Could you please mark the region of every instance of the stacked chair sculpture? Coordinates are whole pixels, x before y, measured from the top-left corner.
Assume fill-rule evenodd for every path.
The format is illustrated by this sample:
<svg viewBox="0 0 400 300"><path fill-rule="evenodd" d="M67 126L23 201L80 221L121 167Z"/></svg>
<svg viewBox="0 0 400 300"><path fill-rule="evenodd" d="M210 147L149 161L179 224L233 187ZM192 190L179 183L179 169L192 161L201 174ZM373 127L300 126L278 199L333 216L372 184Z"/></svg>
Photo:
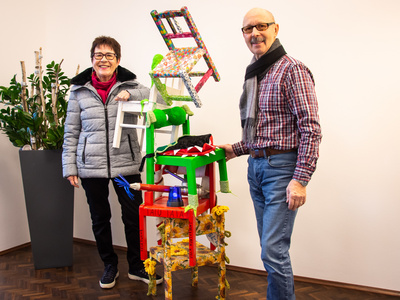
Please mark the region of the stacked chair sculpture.
<svg viewBox="0 0 400 300"><path fill-rule="evenodd" d="M193 114L187 105L170 107L174 101L190 101L200 108L202 104L197 93L211 76L219 82L219 75L187 8L183 6L182 10L172 10L159 13L154 10L151 14L169 50L167 55L154 64L150 75L154 84L150 94L150 102L143 104L121 103L119 115L114 137L114 146L118 148L120 133L123 127L145 128L145 144L146 184L130 184L131 188L144 191L144 202L139 209L140 224L141 258L146 261L145 265L149 273L153 273L156 260L164 266L165 299L172 299L172 291L171 272L179 269L192 268L193 279L191 284L197 286L197 267L207 264L218 263L219 289L218 299L225 299L225 243L224 214L226 207L216 205L216 168L218 164L220 191L226 193L230 192L227 175L225 151L214 146L211 134L191 136L189 118ZM147 231L146 220L149 216L161 218L163 243L150 249L150 258L148 258ZM170 128L172 133L171 144L155 149L155 133ZM123 115L127 112L139 115L145 113L147 123L143 126L123 124ZM198 47L176 48L172 39L186 39L193 38ZM183 181L183 186L167 186L162 184L163 174ZM194 73L193 68L203 57L208 70ZM202 245L196 240L198 235L207 235L212 242L209 247ZM178 89L161 82L160 78L175 79L180 82ZM184 19L190 31L184 33L177 19ZM161 95L168 106L160 106L156 103L157 92ZM149 281L149 294L155 294L156 289L154 280ZM188 237L187 241L174 242L173 238ZM199 82L194 87L192 77L200 77ZM168 33L164 24L168 24L172 32ZM183 94L185 86L189 96ZM181 130L182 136L177 138Z"/></svg>

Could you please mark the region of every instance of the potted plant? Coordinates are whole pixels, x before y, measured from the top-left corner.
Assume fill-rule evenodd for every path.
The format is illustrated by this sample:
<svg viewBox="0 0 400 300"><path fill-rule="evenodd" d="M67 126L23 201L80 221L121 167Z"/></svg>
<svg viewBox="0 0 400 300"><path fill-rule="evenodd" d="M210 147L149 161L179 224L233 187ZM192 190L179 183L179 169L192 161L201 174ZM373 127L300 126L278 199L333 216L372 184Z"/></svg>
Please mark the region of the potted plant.
<svg viewBox="0 0 400 300"><path fill-rule="evenodd" d="M19 154L20 162L31 241L34 265L36 269L68 266L72 265L73 195L73 187L62 176L62 169L61 158L65 120L67 108L67 96L70 86L70 79L62 72L61 64L53 61L46 66L46 71L42 71L42 55L41 51L35 51L35 72L27 77L24 62L21 62L22 74L22 83L18 82L15 74L8 87L0 86L0 130L7 135L12 144L20 149Z"/></svg>

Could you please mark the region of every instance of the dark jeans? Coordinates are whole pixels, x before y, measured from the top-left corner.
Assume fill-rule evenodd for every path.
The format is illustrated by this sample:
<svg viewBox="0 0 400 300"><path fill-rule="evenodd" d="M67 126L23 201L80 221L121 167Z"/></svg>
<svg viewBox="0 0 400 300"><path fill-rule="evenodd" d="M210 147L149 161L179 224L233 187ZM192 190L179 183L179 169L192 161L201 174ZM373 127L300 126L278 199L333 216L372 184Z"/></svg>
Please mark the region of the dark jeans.
<svg viewBox="0 0 400 300"><path fill-rule="evenodd" d="M85 191L90 210L92 222L92 227L100 256L105 265L111 264L118 265L118 257L114 251L112 239L111 224L110 225L111 213L110 205L108 200L109 192L109 181L112 180L114 188L121 206L122 220L124 224L125 234L128 249L127 256L130 271L143 268L143 263L140 258L139 216L139 206L142 202L142 195L141 191L131 191L134 195L134 200L130 199L124 189L118 186L113 179L105 178L81 178L82 186ZM137 182L141 182L140 174L123 177L130 183Z"/></svg>

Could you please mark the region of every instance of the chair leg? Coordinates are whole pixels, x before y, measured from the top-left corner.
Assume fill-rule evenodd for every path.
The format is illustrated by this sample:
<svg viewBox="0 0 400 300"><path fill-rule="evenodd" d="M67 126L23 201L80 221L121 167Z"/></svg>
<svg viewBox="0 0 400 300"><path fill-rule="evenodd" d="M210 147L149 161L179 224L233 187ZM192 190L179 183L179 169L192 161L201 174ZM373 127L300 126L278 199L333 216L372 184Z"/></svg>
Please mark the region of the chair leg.
<svg viewBox="0 0 400 300"><path fill-rule="evenodd" d="M146 295L150 296L151 295L156 296L157 290L156 278L156 274L153 274L155 275L149 277L148 290L148 294Z"/></svg>
<svg viewBox="0 0 400 300"><path fill-rule="evenodd" d="M170 248L171 226L171 219L166 218L164 222L165 222L165 226L164 230L165 238L166 241L164 247L164 254L163 252L164 260L164 281L165 299L168 300L172 300L172 265L170 264L171 254Z"/></svg>
<svg viewBox="0 0 400 300"><path fill-rule="evenodd" d="M218 270L219 282L218 286L219 290L219 298L217 299L224 300L225 300L226 296L226 267L224 257L221 257L221 260L218 266Z"/></svg>
<svg viewBox="0 0 400 300"><path fill-rule="evenodd" d="M147 247L147 235L146 220L146 216L143 212L143 205L139 206L139 225L140 245L140 254L141 258L143 261L147 259L148 258Z"/></svg>
<svg viewBox="0 0 400 300"><path fill-rule="evenodd" d="M193 267L191 269L192 281L192 285L193 287L197 287L198 285L198 266Z"/></svg>
<svg viewBox="0 0 400 300"><path fill-rule="evenodd" d="M172 273L168 266L165 263L164 265L164 284L165 296L165 300L172 300Z"/></svg>

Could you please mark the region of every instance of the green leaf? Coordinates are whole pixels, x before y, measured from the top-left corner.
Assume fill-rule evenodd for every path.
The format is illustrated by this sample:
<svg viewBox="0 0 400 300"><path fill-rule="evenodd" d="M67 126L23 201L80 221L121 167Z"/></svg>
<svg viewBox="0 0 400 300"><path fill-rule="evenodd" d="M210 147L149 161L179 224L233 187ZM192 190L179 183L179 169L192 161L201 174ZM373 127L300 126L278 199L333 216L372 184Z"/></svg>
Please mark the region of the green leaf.
<svg viewBox="0 0 400 300"><path fill-rule="evenodd" d="M67 97L70 86L70 79L62 72L60 64L53 61L46 65L46 70L42 77L43 94L45 102L44 113L43 110L41 100L37 92L39 89L39 78L33 73L26 77L30 85L26 90L26 103L28 107L28 111L23 111L23 103L21 98L22 86L17 80L16 75L11 78L9 86L0 86L0 102L5 106L0 109L0 131L7 135L12 144L17 147L21 147L26 144L30 144L30 136L34 135L36 139L37 147L43 147L46 149L58 149L62 147L64 130L64 125L67 108ZM55 123L55 119L52 111L51 98L51 84L56 82L58 75L59 89L57 97L57 112L58 124ZM34 88L32 96L31 94L31 86Z"/></svg>

